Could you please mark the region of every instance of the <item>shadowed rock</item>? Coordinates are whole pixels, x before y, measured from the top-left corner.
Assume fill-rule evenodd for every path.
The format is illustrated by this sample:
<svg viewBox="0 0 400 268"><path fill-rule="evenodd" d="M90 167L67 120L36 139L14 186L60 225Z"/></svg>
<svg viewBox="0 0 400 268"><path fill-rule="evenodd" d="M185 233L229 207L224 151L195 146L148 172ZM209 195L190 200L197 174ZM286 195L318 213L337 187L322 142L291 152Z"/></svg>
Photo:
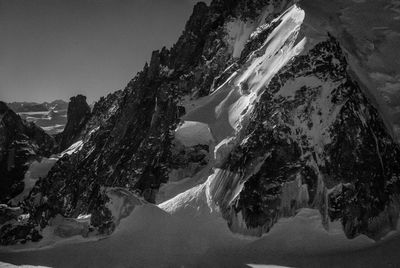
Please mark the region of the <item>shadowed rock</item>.
<svg viewBox="0 0 400 268"><path fill-rule="evenodd" d="M67 119L67 123L63 132L59 134L56 139L59 141L60 148L59 146L60 151L64 150L74 143L81 133L89 119L91 115L91 110L89 106L86 101L86 97L82 95L78 95L71 98L68 106Z"/></svg>

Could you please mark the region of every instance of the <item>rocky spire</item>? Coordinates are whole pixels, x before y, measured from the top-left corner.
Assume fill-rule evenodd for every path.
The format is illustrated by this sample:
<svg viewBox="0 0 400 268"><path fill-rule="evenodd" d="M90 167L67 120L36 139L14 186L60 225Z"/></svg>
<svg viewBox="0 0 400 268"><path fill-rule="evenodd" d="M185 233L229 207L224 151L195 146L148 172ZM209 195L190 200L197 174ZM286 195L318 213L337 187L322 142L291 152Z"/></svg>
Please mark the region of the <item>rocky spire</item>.
<svg viewBox="0 0 400 268"><path fill-rule="evenodd" d="M59 142L60 149L61 151L67 148L78 138L85 126L91 115L91 110L89 106L86 101L86 97L82 95L76 95L78 96L71 97L69 102L67 116L68 120L66 125L64 131L57 136L57 139Z"/></svg>

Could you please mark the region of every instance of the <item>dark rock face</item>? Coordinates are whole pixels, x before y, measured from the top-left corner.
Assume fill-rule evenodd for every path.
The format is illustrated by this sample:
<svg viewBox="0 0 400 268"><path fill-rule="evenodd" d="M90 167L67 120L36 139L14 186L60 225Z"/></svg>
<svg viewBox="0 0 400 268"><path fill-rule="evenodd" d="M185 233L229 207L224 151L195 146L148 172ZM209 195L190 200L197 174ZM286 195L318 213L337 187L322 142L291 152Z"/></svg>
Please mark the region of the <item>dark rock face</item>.
<svg viewBox="0 0 400 268"><path fill-rule="evenodd" d="M25 172L28 168L29 162L42 156L49 156L53 151L55 144L54 139L48 135L40 128L31 123L24 121L16 114L4 103L0 101L0 203L5 203L18 194L24 189L24 185L23 181Z"/></svg>
<svg viewBox="0 0 400 268"><path fill-rule="evenodd" d="M68 105L67 120L68 120L63 132L57 135L56 139L59 143L60 151L61 151L67 148L76 141L76 140L80 135L82 131L89 119L91 115L91 110L89 106L86 101L86 97L82 95L78 95L69 99L71 100Z"/></svg>
<svg viewBox="0 0 400 268"><path fill-rule="evenodd" d="M198 172L204 168L209 162L210 147L204 144L200 144L188 147L178 143L175 143L171 150L171 158L169 168L172 172L171 171L170 176L177 181L185 178L194 176Z"/></svg>
<svg viewBox="0 0 400 268"><path fill-rule="evenodd" d="M253 234L261 234L268 231L280 217L294 215L299 208L308 207L319 209L327 227L329 221L341 221L347 236L352 238L360 234L364 234L373 238L379 238L389 230L395 228L399 214L398 204L400 148L388 133L379 114L362 92L358 85L347 72L348 65L339 44L332 36L327 41L319 43L305 55L296 57L274 77L262 95L245 130L244 139L233 151L225 164L224 169L239 175L244 185L242 190L233 202L227 203L224 196L219 196L219 202L230 225L236 231L247 233L250 228ZM248 226L244 229L235 225L240 216ZM282 92L289 83L293 95L287 96ZM316 144L314 137L315 133L321 133ZM256 164L260 165L258 171L251 167Z"/></svg>

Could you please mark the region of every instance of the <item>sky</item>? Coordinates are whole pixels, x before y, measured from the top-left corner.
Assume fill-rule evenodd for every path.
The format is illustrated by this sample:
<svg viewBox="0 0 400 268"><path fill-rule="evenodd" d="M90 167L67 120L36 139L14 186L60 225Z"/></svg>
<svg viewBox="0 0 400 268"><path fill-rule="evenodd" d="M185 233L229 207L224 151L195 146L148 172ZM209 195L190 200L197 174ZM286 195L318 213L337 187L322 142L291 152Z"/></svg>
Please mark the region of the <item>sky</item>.
<svg viewBox="0 0 400 268"><path fill-rule="evenodd" d="M77 94L85 94L90 103L109 93L123 88L128 83L150 58L152 51L175 43L182 32L185 24L192 11L195 0L0 0L0 100L8 102L15 101L31 101L40 102L61 99L67 100Z"/></svg>

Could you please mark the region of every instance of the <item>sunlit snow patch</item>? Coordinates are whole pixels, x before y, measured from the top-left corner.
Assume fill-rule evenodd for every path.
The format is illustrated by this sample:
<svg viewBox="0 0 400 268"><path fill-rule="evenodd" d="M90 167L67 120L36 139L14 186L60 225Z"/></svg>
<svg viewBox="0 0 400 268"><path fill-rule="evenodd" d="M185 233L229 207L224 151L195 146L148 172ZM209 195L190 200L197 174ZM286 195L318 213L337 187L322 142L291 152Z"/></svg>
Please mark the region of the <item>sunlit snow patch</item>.
<svg viewBox="0 0 400 268"><path fill-rule="evenodd" d="M84 141L80 140L78 141L73 144L67 149L60 154L60 156L66 155L64 154L70 155L80 150L83 146L83 142Z"/></svg>
<svg viewBox="0 0 400 268"><path fill-rule="evenodd" d="M207 124L198 122L190 121L185 121L182 125L178 126L178 127L175 131L175 138L185 146L189 146L188 147L200 144L205 144L207 145L213 142L213 137L209 128Z"/></svg>

